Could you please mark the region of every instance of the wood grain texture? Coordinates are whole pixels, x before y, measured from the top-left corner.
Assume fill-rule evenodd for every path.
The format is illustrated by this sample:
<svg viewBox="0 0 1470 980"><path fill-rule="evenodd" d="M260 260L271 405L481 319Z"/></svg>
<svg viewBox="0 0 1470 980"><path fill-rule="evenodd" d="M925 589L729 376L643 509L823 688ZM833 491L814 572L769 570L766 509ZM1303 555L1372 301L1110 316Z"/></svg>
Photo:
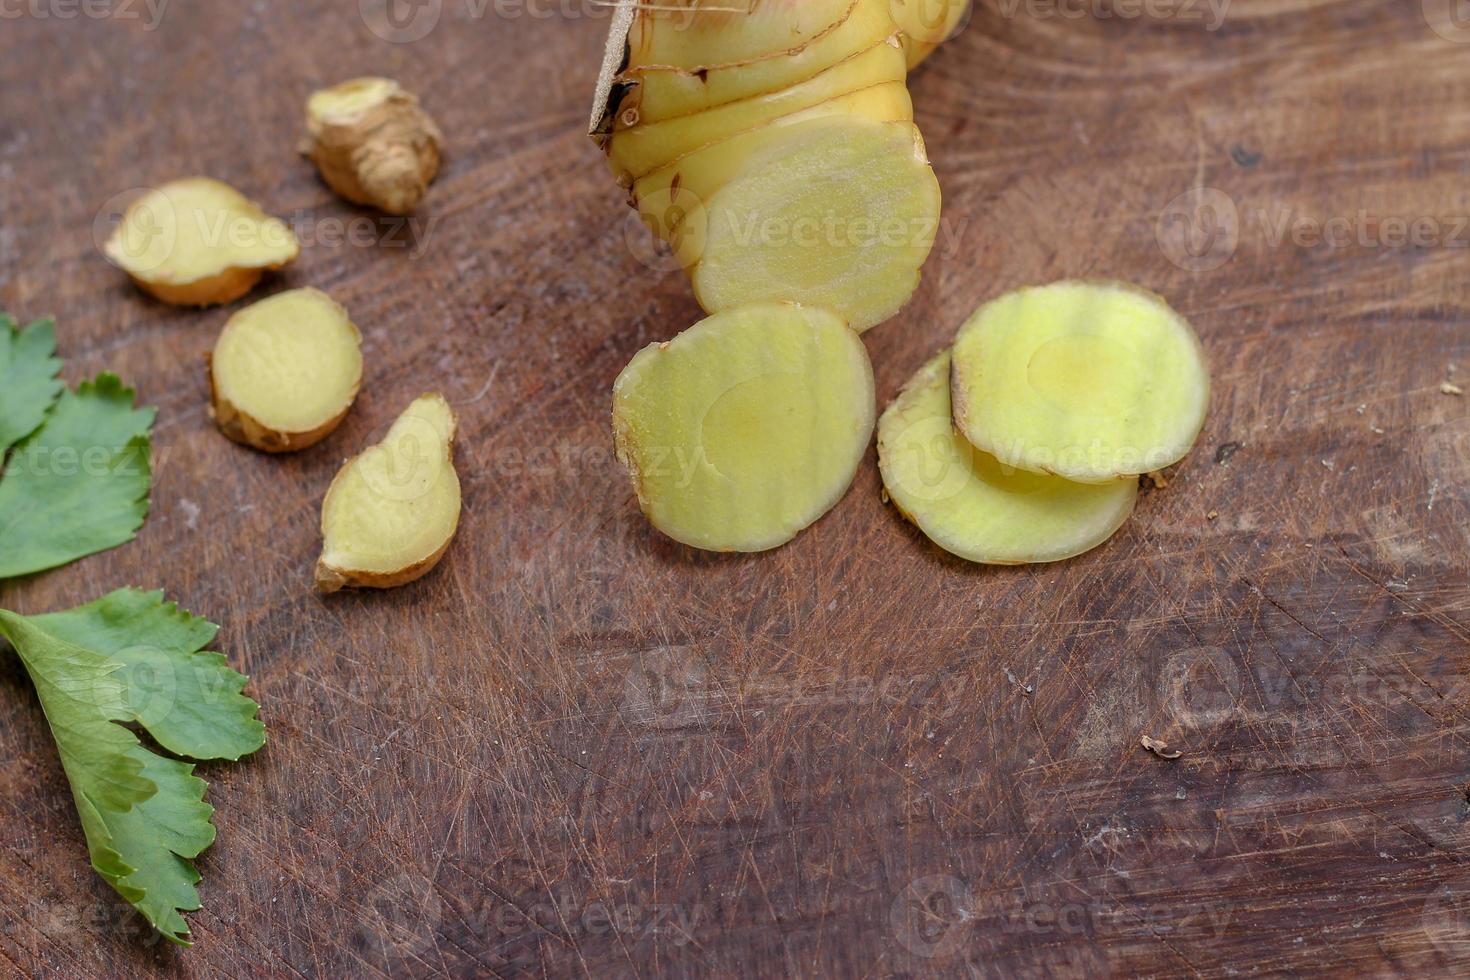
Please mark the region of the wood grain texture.
<svg viewBox="0 0 1470 980"><path fill-rule="evenodd" d="M221 840L206 856L194 950L163 949L86 865L83 841L40 708L14 657L0 658L0 971L47 976L297 977L475 975L1220 976L1266 972L1424 976L1470 969L1470 489L1470 401L1439 390L1470 367L1470 46L1431 29L1418 0L1234 0L1219 30L1139 5L984 2L965 30L912 78L916 109L947 198L943 234L914 303L866 337L884 403L978 303L1018 285L1074 276L1130 279L1162 293L1198 326L1215 368L1214 404L1200 446L1107 547L1056 567L985 570L945 557L883 505L872 458L839 508L787 548L757 558L697 555L650 530L610 455L609 385L634 352L700 316L684 279L639 260L643 236L583 131L606 15L533 17L520 6L444 1L437 27L414 43L385 43L348 2L249 3L168 3L161 19L7 17L0 33L0 305L25 319L55 313L69 380L115 369L159 409L153 515L134 544L0 589L0 603L26 613L73 605L128 583L154 588L224 625L218 647L252 678L272 742L244 765L206 766ZM365 333L365 391L341 430L311 452L273 459L230 444L210 426L202 359L231 310L181 311L147 300L98 254L93 218L127 189L194 172L225 179L297 225L306 243L300 263L253 294L317 285L345 304ZM317 598L310 591L320 500L338 464L431 387L457 408L466 509L458 542L434 574L396 593ZM311 88L373 71L418 90L448 137L447 163L414 226L397 230L335 199L294 150ZM1348 223L1335 246L1293 233L1282 217ZM1139 747L1145 733L1185 751L1169 762ZM1404 245L1395 229L1420 218L1438 229Z"/></svg>

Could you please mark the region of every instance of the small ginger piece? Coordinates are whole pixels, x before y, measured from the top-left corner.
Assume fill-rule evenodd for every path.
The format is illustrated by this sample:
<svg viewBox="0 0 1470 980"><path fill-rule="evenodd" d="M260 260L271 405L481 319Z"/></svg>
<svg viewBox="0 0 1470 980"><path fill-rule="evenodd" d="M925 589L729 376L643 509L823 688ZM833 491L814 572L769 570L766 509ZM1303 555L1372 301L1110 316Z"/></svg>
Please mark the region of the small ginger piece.
<svg viewBox="0 0 1470 980"><path fill-rule="evenodd" d="M436 125L420 106L418 98L390 78L364 77L314 92L307 102L308 139L301 149L316 165L326 183L343 198L396 215L409 214L418 205L438 171L443 137Z"/></svg>
<svg viewBox="0 0 1470 980"><path fill-rule="evenodd" d="M1086 483L1135 482L1139 475L1164 469L1185 457L1201 431L1209 401L1209 376L1201 345L1191 326L1156 295L1125 284L1068 281L1013 292L980 307L959 330L953 348L952 395L955 424L972 445L1012 467Z"/></svg>
<svg viewBox="0 0 1470 980"><path fill-rule="evenodd" d="M316 444L338 427L356 398L362 377L361 335L343 308L322 291L306 288L284 292L253 304L233 315L225 324L209 361L213 416L219 428L230 439L266 452L290 452Z"/></svg>
<svg viewBox="0 0 1470 980"><path fill-rule="evenodd" d="M323 549L315 570L318 590L327 594L346 587L391 588L415 581L433 569L445 553L457 529L461 510L461 487L451 455L458 420L441 394L427 394L414 401L394 423L383 440L346 462L329 487L322 509Z"/></svg>
<svg viewBox="0 0 1470 980"><path fill-rule="evenodd" d="M1121 527L1133 510L1138 493L1137 482L1115 481L1102 485L1088 485L1002 466L994 457L971 446L953 427L950 399L950 351L936 355L916 373L882 415L878 425L879 465L886 493L897 509L938 546L964 559L989 565L1052 562L1072 557L1104 543Z"/></svg>
<svg viewBox="0 0 1470 980"><path fill-rule="evenodd" d="M234 188L211 178L193 177L169 182L145 193L130 204L103 249L110 261L125 271L140 288L161 301L175 305L200 306L228 303L245 294L258 283L266 271L278 269L296 260L300 245L289 225L263 213L261 209Z"/></svg>
<svg viewBox="0 0 1470 980"><path fill-rule="evenodd" d="M757 552L782 546L831 509L848 490L871 436L875 417L873 374L864 345L844 321L832 312L783 302L741 307L708 317L668 342L645 347L620 374L614 386L613 423L617 456L630 473L641 508L655 527L679 542L707 550Z"/></svg>

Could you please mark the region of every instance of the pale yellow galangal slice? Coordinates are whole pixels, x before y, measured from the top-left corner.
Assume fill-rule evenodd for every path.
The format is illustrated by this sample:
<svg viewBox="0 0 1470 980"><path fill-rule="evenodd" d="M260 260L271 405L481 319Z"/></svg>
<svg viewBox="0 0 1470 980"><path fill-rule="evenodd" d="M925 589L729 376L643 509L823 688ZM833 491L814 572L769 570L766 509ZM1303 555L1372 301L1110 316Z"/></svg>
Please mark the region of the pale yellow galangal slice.
<svg viewBox="0 0 1470 980"><path fill-rule="evenodd" d="M1203 426L1209 398L1209 375L1200 344L1190 325L1158 297L1123 283L1061 282L1012 292L981 307L961 328L953 345L953 397L956 425L972 444L1012 466L1034 472L1056 474L1078 482L1100 483L1159 470L1180 460L1190 449Z"/></svg>
<svg viewBox="0 0 1470 980"><path fill-rule="evenodd" d="M316 568L317 588L329 593L347 586L386 588L405 584L425 575L444 555L457 529L461 510L461 486L451 458L457 419L442 395L429 394L416 399L394 423L383 440L345 463L329 489L322 510L323 549Z"/></svg>
<svg viewBox="0 0 1470 980"><path fill-rule="evenodd" d="M329 435L345 417L358 392L362 377L361 336L344 309L319 289L307 288L285 291L244 308L227 320L209 361L214 414L220 429L233 440L267 451L295 451L312 445Z"/></svg>
<svg viewBox="0 0 1470 980"><path fill-rule="evenodd" d="M860 332L895 315L913 294L938 231L941 194L916 129L909 123L883 123L834 116L785 129L788 138L707 200L704 240L690 277L697 297L706 311L715 312L759 301L788 300L835 310Z"/></svg>
<svg viewBox="0 0 1470 980"><path fill-rule="evenodd" d="M722 2L708 4L712 9L695 12L659 10L656 6L638 11L625 46L614 23L609 60L612 68L617 69L626 57L626 65L616 79L628 89L615 104L619 124L625 127L687 115L746 98L776 92L806 80L895 33L896 28L886 0L789 0L759 4L738 0L735 5Z"/></svg>
<svg viewBox="0 0 1470 980"><path fill-rule="evenodd" d="M809 128L818 126L825 120L867 120L879 123L912 123L913 103L904 82L885 82L849 93L775 119L765 124L691 151L635 181L631 195L643 221L656 236L672 245L682 267L691 271L703 254L708 216L705 207L723 187L743 176L760 171L767 159L782 157L806 143Z"/></svg>
<svg viewBox="0 0 1470 980"><path fill-rule="evenodd" d="M737 308L707 318L666 343L652 345L639 352L618 377L613 392L613 426L618 455L631 474L640 505L654 526L677 541L706 550L756 552L781 546L826 513L846 492L870 441L875 419L873 375L864 345L840 317L828 311L774 303Z"/></svg>
<svg viewBox="0 0 1470 980"><path fill-rule="evenodd" d="M129 274L138 286L163 301L179 305L206 305L229 302L249 291L267 270L281 268L299 255L299 243L289 225L264 213L260 208L231 186L210 178L194 177L168 182L140 196L127 209L103 250L110 260Z"/></svg>
<svg viewBox="0 0 1470 980"><path fill-rule="evenodd" d="M904 53L894 39L886 39L806 80L776 91L755 96L693 114L615 132L608 146L609 162L625 185L698 149L718 143L776 120L861 90L887 83L902 83L907 75Z"/></svg>
<svg viewBox="0 0 1470 980"><path fill-rule="evenodd" d="M950 398L950 352L944 350L920 369L883 413L878 425L879 466L889 498L928 538L945 550L970 561L991 564L1013 564L1058 561L1087 551L1106 541L1130 516L1139 490L1137 480L1091 485L1015 470L970 445L953 427Z"/></svg>

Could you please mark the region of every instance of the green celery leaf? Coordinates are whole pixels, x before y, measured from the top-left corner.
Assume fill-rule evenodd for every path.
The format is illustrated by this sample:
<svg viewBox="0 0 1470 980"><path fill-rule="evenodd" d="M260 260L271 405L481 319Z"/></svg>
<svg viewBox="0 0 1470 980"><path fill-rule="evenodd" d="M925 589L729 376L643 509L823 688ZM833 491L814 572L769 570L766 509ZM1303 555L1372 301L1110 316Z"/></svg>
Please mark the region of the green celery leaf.
<svg viewBox="0 0 1470 980"><path fill-rule="evenodd" d="M73 646L50 636L25 618L0 609L0 633L16 648L32 679L58 743L61 758L74 787L102 806L123 810L152 796L157 787L142 774L143 765L128 752L139 741L130 731L112 723L131 719L124 688L117 675L122 666L93 651Z"/></svg>
<svg viewBox="0 0 1470 980"><path fill-rule="evenodd" d="M21 331L12 317L0 311L0 461L8 449L37 428L64 387L58 376L62 362L55 357L55 325L50 319L37 321Z"/></svg>
<svg viewBox="0 0 1470 980"><path fill-rule="evenodd" d="M195 886L202 878L190 860L214 843L213 808L202 800L208 784L192 775L193 766L158 756L137 744L128 753L144 764L143 774L158 787L154 795L124 812L99 807L74 789L74 796L87 840L94 869L168 939L181 945L190 945L188 924L179 912L195 911L202 906Z"/></svg>
<svg viewBox="0 0 1470 980"><path fill-rule="evenodd" d="M213 842L212 808L203 800L207 784L193 775L194 766L153 753L122 723L139 723L170 751L198 758L237 758L263 746L266 733L255 717L258 706L240 693L246 679L226 666L220 655L201 651L217 632L214 626L162 600L162 593L123 589L87 605L60 613L28 617L0 610L0 633L14 646L35 685L71 786L95 870L170 940L188 946L188 927L180 912L199 909L198 873L190 862Z"/></svg>
<svg viewBox="0 0 1470 980"><path fill-rule="evenodd" d="M264 741L264 726L255 718L259 706L241 693L248 679L227 666L224 656L202 649L214 639L219 627L163 601L163 593L123 589L74 610L32 617L30 621L61 640L94 651L124 666L118 674L130 699L129 707L155 740L172 753L196 759L238 759L259 749Z"/></svg>
<svg viewBox="0 0 1470 980"><path fill-rule="evenodd" d="M17 446L0 478L0 579L53 568L130 541L146 516L151 479L149 434L155 415L154 409L133 409L134 391L124 387L115 375L104 373L72 392L65 392L40 428Z"/></svg>

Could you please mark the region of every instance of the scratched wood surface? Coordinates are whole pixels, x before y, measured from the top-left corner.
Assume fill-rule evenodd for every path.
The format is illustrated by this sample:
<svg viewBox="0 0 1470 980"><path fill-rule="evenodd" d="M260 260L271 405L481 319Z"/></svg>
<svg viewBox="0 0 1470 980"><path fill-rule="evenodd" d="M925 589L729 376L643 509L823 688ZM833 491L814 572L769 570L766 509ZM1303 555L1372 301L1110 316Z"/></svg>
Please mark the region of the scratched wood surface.
<svg viewBox="0 0 1470 980"><path fill-rule="evenodd" d="M44 0L0 21L0 305L24 318L55 314L69 380L115 369L159 409L153 514L134 544L0 589L0 602L26 613L73 605L125 584L154 587L224 625L217 647L252 676L271 744L244 765L206 766L221 839L207 855L193 950L165 949L93 873L40 707L13 656L0 659L0 972L52 976L300 977L470 975L1216 976L1279 971L1420 976L1470 969L1470 575L1470 400L1440 391L1470 369L1470 35L1436 0L1240 0L1215 8L985 1L961 35L912 78L916 109L947 198L943 234L913 304L866 338L885 402L977 303L1008 288L1067 276L1122 277L1161 291L1198 326L1214 366L1213 409L1198 448L1107 547L1058 567L986 570L945 557L885 507L871 457L837 510L787 548L757 558L698 555L650 531L610 455L609 384L634 352L700 316L684 280L652 254L582 131L607 17L592 5L431 3L399 12L439 20L385 22L373 3L204 3L87 7ZM230 310L178 311L147 300L102 260L93 239L120 193L191 172L223 178L298 225L301 262L253 295L305 284L330 290L364 328L368 384L343 429L315 451L273 459L228 444L210 425L201 359ZM309 590L320 500L337 465L427 388L443 390L462 416L463 527L443 566L413 588L322 600ZM388 225L335 199L294 151L306 92L364 72L390 73L418 91L451 140L446 168L414 226ZM1146 733L1185 752L1172 762L1139 748Z"/></svg>

